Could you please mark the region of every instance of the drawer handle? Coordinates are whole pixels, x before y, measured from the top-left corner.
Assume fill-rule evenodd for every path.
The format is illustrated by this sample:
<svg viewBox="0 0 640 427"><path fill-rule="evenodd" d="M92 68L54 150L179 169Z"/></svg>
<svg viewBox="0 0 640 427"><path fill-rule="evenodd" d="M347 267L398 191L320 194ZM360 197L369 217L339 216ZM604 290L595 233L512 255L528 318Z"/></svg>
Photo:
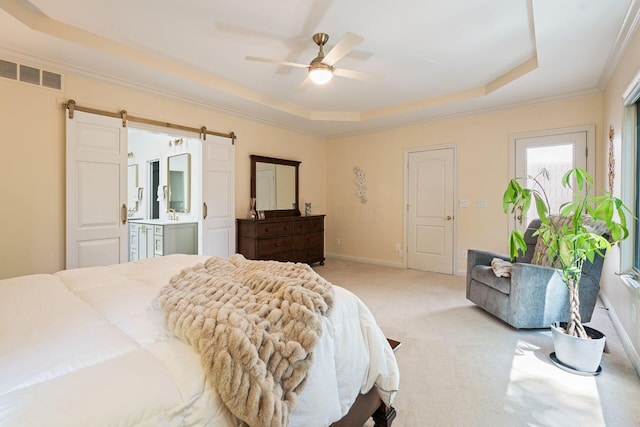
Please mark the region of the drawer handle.
<svg viewBox="0 0 640 427"><path fill-rule="evenodd" d="M280 244L279 243L275 243L274 246L276 247L280 247Z"/></svg>
<svg viewBox="0 0 640 427"><path fill-rule="evenodd" d="M270 231L269 228L265 228L265 232L269 232Z"/></svg>

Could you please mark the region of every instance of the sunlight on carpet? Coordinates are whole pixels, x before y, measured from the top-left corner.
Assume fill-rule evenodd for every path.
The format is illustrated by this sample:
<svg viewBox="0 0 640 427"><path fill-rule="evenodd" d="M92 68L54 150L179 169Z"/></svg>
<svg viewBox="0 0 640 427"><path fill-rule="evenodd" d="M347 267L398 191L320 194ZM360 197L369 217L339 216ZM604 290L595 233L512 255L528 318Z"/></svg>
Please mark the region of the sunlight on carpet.
<svg viewBox="0 0 640 427"><path fill-rule="evenodd" d="M529 342L518 340L515 350L510 375L510 379L505 398L505 411L522 415L530 425L558 426L575 425L605 425L599 394L595 378L591 376L583 376L564 371L555 366L544 351Z"/></svg>

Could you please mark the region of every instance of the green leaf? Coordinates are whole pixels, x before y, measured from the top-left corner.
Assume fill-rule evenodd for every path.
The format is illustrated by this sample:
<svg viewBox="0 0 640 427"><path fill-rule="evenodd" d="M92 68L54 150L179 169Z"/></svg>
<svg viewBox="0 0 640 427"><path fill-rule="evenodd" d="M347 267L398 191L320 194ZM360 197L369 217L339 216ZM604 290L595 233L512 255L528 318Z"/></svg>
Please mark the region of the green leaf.
<svg viewBox="0 0 640 427"><path fill-rule="evenodd" d="M510 256L512 260L519 256L519 249L523 253L525 253L527 248L526 242L525 242L523 233L519 230L514 230L510 235L509 242Z"/></svg>
<svg viewBox="0 0 640 427"><path fill-rule="evenodd" d="M538 216L541 220L542 221L546 221L548 217L548 209L547 205L544 200L538 193L534 193L534 197L536 206L536 209Z"/></svg>

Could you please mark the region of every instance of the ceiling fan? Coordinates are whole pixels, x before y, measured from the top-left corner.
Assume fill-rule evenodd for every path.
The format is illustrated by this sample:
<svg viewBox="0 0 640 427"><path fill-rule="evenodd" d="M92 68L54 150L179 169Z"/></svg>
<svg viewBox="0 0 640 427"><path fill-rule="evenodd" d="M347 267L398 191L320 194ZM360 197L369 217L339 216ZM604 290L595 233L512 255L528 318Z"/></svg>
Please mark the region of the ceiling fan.
<svg viewBox="0 0 640 427"><path fill-rule="evenodd" d="M323 48L329 39L329 35L325 33L317 33L312 38L319 48L318 55L307 65L298 63L283 61L251 56L246 56L245 60L263 62L308 69L308 79L315 83L320 85L326 83L332 79L333 75L354 79L368 81L377 81L382 78L377 75L351 70L339 68L333 66L365 39L353 33L347 32L343 38L325 55Z"/></svg>

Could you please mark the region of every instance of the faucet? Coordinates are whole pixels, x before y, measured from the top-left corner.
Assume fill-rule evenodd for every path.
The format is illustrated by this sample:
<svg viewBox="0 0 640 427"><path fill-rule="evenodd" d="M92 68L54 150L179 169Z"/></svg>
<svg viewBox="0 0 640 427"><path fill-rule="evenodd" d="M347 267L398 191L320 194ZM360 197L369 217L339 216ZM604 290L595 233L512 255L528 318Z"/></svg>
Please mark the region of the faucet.
<svg viewBox="0 0 640 427"><path fill-rule="evenodd" d="M174 209L169 209L169 212L172 214L170 219L176 221L177 221L178 217L177 219L176 210Z"/></svg>

